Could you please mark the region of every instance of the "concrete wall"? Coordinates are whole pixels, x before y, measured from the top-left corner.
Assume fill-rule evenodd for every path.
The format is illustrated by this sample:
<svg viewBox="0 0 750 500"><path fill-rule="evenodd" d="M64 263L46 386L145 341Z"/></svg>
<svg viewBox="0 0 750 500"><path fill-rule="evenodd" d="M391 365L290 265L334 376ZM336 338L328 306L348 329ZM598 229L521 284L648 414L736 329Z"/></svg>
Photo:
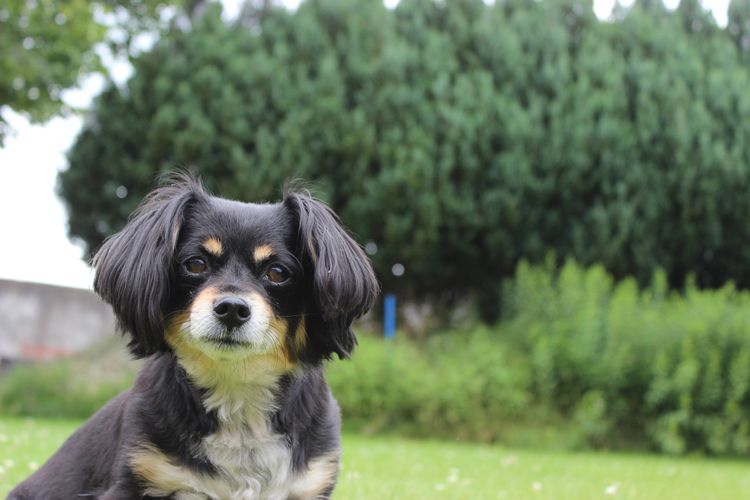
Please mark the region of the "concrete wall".
<svg viewBox="0 0 750 500"><path fill-rule="evenodd" d="M115 330L115 321L110 307L102 301L91 291L32 283L0 280L0 359L11 360L28 360L49 359L73 354L82 350L104 337L113 335Z"/></svg>

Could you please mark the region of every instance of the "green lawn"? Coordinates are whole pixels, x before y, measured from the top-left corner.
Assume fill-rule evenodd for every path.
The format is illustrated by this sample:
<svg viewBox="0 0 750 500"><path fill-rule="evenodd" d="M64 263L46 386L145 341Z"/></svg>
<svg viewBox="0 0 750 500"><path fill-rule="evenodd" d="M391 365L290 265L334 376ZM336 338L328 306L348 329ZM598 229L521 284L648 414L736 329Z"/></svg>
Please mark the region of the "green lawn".
<svg viewBox="0 0 750 500"><path fill-rule="evenodd" d="M652 499L732 499L747 498L750 491L750 463L696 458L680 459L643 455L548 452L508 449L503 447L432 441L418 441L386 437L371 437L345 435L343 467L335 497L339 499L420 499L444 498L457 499L576 499L629 498ZM0 498L4 497L10 488L42 463L80 423L72 421L0 419Z"/></svg>

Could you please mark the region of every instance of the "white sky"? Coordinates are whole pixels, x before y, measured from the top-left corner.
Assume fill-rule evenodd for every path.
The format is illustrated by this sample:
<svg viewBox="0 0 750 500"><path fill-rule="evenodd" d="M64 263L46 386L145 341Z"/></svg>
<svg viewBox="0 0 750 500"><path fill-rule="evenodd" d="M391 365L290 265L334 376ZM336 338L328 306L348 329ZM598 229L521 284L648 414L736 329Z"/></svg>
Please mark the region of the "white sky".
<svg viewBox="0 0 750 500"><path fill-rule="evenodd" d="M83 122L80 117L55 118L43 125L32 125L21 115L3 108L2 113L14 131L6 139L4 148L0 148L0 232L3 236L0 249L0 279L40 282L82 288L91 288L93 273L81 259L83 251L67 239L67 217L64 207L55 194L56 174L66 165L65 152L72 144ZM91 75L79 88L64 93L63 98L70 105L87 108L93 99L103 88L103 78ZM720 25L726 25L728 0L704 0L703 5L710 9ZM127 63L109 61L118 82L124 82L132 72ZM616 0L595 0L594 9L598 17L607 18ZM237 11L238 0L224 0L227 16L233 16ZM663 0L667 7L674 8L679 4L679 0ZM295 8L300 0L287 0L286 4ZM393 6L398 0L385 0L386 5ZM629 5L634 0L621 0L622 4Z"/></svg>

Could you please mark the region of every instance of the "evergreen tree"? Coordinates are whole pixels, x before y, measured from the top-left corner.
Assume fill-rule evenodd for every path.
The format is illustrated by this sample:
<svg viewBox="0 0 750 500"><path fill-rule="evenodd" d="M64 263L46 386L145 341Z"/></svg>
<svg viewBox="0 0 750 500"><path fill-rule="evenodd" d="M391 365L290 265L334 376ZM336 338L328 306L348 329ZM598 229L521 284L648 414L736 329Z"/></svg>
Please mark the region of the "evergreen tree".
<svg viewBox="0 0 750 500"><path fill-rule="evenodd" d="M672 286L681 286L690 272L702 286L717 286L730 279L750 286L750 260L747 255L749 200L750 72L730 28L723 30L693 2L672 13L657 2L640 1L610 24L597 21L590 2L581 0L507 1L489 5L480 0L404 0L392 11L378 1L308 0L294 13L265 4L258 10L248 9L237 23L223 23L218 8L209 8L190 25L171 28L153 50L135 61L135 74L125 89L110 88L99 98L87 125L69 155L70 169L61 176L61 193L70 206L71 234L83 238L92 250L122 223L138 201L153 185L157 172L180 166L196 168L210 188L227 196L254 201L277 199L286 178L308 178L361 240L378 243L374 261L386 289L399 289L407 296L447 299L478 292L486 320L497 316L501 278L510 274L521 257L538 262L552 250L560 257L571 256L586 264L600 261L618 277L632 275L647 283L657 267L665 268ZM407 276L396 280L389 271L396 261L405 265Z"/></svg>
<svg viewBox="0 0 750 500"><path fill-rule="evenodd" d="M728 7L728 24L727 28L738 49L743 54L743 60L747 63L750 52L750 0L731 0Z"/></svg>

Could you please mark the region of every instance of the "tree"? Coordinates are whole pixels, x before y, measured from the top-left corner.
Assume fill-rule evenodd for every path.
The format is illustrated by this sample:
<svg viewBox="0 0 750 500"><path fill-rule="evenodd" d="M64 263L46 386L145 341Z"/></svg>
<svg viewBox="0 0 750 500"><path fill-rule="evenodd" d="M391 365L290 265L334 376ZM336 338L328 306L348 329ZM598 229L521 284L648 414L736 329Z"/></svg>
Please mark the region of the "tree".
<svg viewBox="0 0 750 500"><path fill-rule="evenodd" d="M744 62L748 62L750 51L750 0L733 0L729 3L728 10L728 24L727 28L738 49L743 55Z"/></svg>
<svg viewBox="0 0 750 500"><path fill-rule="evenodd" d="M70 207L71 233L84 239L93 251L105 236L118 229L161 171L185 165L198 171L211 189L226 196L253 201L277 199L286 178L313 179L317 192L338 212L362 242L373 241L379 246L373 260L386 289L399 290L406 296L447 300L471 294L482 297L483 315L489 321L498 315L500 280L512 273L521 258L539 262L552 250L561 258L571 256L586 264L601 261L617 278L631 274L646 284L657 268L665 269L673 286L680 287L691 272L703 286L717 286L730 279L750 286L750 260L747 252L750 169L749 73L731 36L698 11L672 12L653 2L638 2L611 23L601 23L593 16L591 2L581 0L507 1L489 5L480 0L404 0L392 11L378 1L308 0L295 13L267 5L232 24L223 23L218 8L209 8L188 27L174 26L151 51L135 60L135 74L124 89L110 88L100 98L69 156L70 168L61 175L61 192ZM389 271L395 262L405 264L406 276L396 280ZM701 30L695 29L690 17L700 16Z"/></svg>
<svg viewBox="0 0 750 500"><path fill-rule="evenodd" d="M7 0L0 8L0 110L6 106L29 117L34 122L44 121L55 115L70 111L61 99L62 91L76 85L81 77L95 71L104 71L95 47L105 41L108 28L118 29L123 36L120 42L109 41L115 51L128 51L134 35L161 26L160 15L164 2L149 0L102 0L95 2L84 0L48 0L33 2L25 0ZM0 114L0 146L7 131L7 125ZM108 22L105 14L111 14ZM179 5L183 2L170 2Z"/></svg>

